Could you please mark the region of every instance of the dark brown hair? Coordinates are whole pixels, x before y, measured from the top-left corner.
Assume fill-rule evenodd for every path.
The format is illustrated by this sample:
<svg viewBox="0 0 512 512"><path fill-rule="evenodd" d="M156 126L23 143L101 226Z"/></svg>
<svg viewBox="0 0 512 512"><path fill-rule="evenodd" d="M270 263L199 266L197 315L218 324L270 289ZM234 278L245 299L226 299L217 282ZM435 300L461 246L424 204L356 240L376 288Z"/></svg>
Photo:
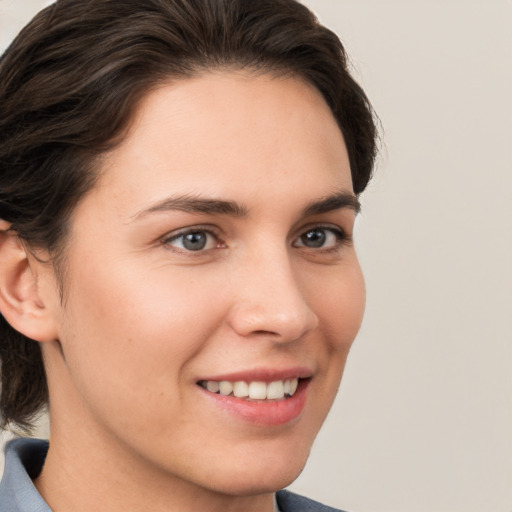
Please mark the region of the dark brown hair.
<svg viewBox="0 0 512 512"><path fill-rule="evenodd" d="M47 249L57 273L65 244L69 214L80 199L96 183L95 159L119 143L139 101L152 88L163 81L189 77L210 69L235 68L263 72L295 74L312 84L320 91L331 109L344 136L350 160L354 192L360 195L371 177L376 151L375 118L367 97L350 75L345 51L337 36L321 25L307 8L294 0L60 0L40 13L21 32L0 60L0 218L12 223L11 228L27 246ZM0 314L0 346L1 370L0 425L11 423L27 429L37 413L48 401L47 384L39 345L15 331Z"/></svg>

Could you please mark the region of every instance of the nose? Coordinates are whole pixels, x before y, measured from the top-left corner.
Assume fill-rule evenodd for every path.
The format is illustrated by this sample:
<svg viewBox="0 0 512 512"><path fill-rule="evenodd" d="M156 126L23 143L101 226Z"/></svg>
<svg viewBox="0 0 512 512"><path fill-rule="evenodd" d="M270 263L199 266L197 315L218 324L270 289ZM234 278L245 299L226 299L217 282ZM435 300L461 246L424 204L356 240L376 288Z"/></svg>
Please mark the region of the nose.
<svg viewBox="0 0 512 512"><path fill-rule="evenodd" d="M230 323L235 332L243 337L248 337L261 335L282 343L290 342L299 339L318 325L318 318L316 314L307 302L304 292L301 288L299 280L287 254L283 250L284 254L254 258L244 266L243 274L237 273L237 278L234 284L238 292L230 313Z"/></svg>

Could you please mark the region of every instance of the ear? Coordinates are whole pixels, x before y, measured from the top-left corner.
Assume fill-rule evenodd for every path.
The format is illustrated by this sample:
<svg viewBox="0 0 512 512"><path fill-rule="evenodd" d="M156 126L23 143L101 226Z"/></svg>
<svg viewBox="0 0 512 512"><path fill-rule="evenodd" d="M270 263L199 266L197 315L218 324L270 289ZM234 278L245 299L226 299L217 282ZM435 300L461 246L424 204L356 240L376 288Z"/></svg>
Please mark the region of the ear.
<svg viewBox="0 0 512 512"><path fill-rule="evenodd" d="M11 224L0 218L0 312L12 327L27 337L40 342L57 340L57 333L55 321L50 308L49 309L42 299L38 285L38 267L45 264L38 262L29 254L20 240L16 232L10 230Z"/></svg>

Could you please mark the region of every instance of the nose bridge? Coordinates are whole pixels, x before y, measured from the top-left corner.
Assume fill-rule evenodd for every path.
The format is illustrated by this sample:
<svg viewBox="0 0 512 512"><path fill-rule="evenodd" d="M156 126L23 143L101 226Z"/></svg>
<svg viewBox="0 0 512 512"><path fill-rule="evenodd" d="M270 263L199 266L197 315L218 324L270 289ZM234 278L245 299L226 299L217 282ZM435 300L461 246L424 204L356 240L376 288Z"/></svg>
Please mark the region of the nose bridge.
<svg viewBox="0 0 512 512"><path fill-rule="evenodd" d="M308 304L296 272L295 272L287 249L283 243L283 247L271 250L255 251L248 254L240 269L238 293L237 298L232 310L231 321L232 326L237 333L243 336L248 336L252 334L267 334L282 342L296 340L315 327L318 322L317 316Z"/></svg>

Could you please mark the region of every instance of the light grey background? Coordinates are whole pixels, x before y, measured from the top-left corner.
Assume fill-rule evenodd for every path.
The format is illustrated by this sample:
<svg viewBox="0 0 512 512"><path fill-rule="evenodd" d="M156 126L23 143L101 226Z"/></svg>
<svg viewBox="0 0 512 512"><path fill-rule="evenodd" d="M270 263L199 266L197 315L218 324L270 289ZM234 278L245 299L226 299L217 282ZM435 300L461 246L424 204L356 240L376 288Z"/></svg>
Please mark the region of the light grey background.
<svg viewBox="0 0 512 512"><path fill-rule="evenodd" d="M336 506L359 512L512 512L512 4L511 0L306 0L324 23L339 33L354 61L354 69L383 121L385 146L374 181L363 197L363 213L358 221L357 243L368 287L366 320L350 357L340 395L315 446L307 468L292 489ZM46 2L35 0L0 0L0 46L5 46L16 31Z"/></svg>

